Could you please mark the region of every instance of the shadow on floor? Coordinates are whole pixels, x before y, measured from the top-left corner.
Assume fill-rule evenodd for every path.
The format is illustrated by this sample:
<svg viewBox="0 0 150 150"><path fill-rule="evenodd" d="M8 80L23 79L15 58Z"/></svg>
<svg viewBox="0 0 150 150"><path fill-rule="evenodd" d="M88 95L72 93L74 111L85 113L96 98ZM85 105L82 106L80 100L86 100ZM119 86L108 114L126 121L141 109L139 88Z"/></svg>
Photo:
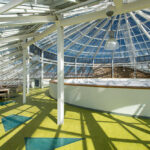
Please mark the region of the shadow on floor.
<svg viewBox="0 0 150 150"><path fill-rule="evenodd" d="M8 149L17 150L21 150L25 147L24 138L27 137L52 137L56 138L61 137L79 137L84 139L79 145L73 149L77 148L79 150L114 150L131 149L137 150L140 146L142 150L143 149L150 149L149 145L150 145L150 119L144 119L113 115L105 113L102 113L82 108L80 108L66 104L65 107L65 123L61 126L57 126L57 103L54 99L50 98L48 93L48 89L36 89L31 91L30 95L27 98L27 102L24 106L22 103L22 95L18 96L15 100L17 102L13 105L9 105L3 108L0 108L0 116L1 118L10 114L27 115L33 118L26 123L14 129L7 132L0 136L1 150L10 150Z"/></svg>

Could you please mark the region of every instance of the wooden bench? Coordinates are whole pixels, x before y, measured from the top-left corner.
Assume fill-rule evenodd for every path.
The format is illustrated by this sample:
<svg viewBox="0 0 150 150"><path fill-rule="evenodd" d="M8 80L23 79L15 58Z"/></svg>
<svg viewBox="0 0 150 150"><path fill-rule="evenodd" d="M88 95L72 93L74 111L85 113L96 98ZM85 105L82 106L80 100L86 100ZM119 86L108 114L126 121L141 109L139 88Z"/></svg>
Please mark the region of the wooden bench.
<svg viewBox="0 0 150 150"><path fill-rule="evenodd" d="M7 96L9 99L9 89L5 88L0 88L0 96L3 97L4 97L4 94L6 98Z"/></svg>
<svg viewBox="0 0 150 150"><path fill-rule="evenodd" d="M6 93L0 93L0 98L2 98L6 99L7 96Z"/></svg>

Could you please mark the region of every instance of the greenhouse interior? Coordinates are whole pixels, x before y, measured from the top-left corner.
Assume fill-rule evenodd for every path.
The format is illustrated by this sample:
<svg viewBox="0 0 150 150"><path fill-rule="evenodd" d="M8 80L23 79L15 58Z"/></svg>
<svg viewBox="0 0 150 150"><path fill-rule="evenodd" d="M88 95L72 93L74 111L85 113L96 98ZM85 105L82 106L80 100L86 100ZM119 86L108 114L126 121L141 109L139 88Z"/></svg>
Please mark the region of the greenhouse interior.
<svg viewBox="0 0 150 150"><path fill-rule="evenodd" d="M150 41L150 0L0 0L0 87L0 150L106 150L150 150Z"/></svg>

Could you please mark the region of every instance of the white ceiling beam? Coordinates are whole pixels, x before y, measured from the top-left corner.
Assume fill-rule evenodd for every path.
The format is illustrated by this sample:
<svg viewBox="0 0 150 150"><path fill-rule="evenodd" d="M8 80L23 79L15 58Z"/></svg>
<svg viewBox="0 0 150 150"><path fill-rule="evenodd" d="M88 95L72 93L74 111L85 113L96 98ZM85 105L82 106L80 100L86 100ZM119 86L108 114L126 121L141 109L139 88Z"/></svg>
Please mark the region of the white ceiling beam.
<svg viewBox="0 0 150 150"><path fill-rule="evenodd" d="M28 23L26 24L31 23L45 23L52 22L56 21L56 17L52 15L48 15L46 16L24 16L10 17L0 17L0 22L4 22L9 24L10 23L17 24L19 23L24 24Z"/></svg>
<svg viewBox="0 0 150 150"><path fill-rule="evenodd" d="M133 1L130 3L123 3L121 9L118 11L121 13L125 13L134 11L138 10L147 9L145 8L150 8L150 1L148 0L135 0L137 1Z"/></svg>
<svg viewBox="0 0 150 150"><path fill-rule="evenodd" d="M47 22L52 22L56 21L56 17L51 15L47 15L49 16L25 16L19 17L21 16L17 17L8 17L2 18L1 16L0 21L0 27L17 27L25 25L40 24L49 23Z"/></svg>
<svg viewBox="0 0 150 150"><path fill-rule="evenodd" d="M9 58L13 56L15 56L21 54L22 54L22 50L17 50L17 51L7 54L1 57L0 56L0 61L5 60L3 59Z"/></svg>
<svg viewBox="0 0 150 150"><path fill-rule="evenodd" d="M4 28L11 27L18 27L32 25L38 24L41 25L45 23L30 23L32 22L25 23L17 22L19 23L14 22L16 23L8 23L0 24L0 27Z"/></svg>
<svg viewBox="0 0 150 150"><path fill-rule="evenodd" d="M60 24L63 26L67 26L71 25L78 24L85 22L89 22L93 20L102 19L107 17L106 14L106 10L102 10L104 11L98 11L90 13L83 15L70 18L60 20Z"/></svg>
<svg viewBox="0 0 150 150"><path fill-rule="evenodd" d="M2 14L17 6L20 5L26 1L27 0L12 0L9 2L1 8L0 9L0 14Z"/></svg>
<svg viewBox="0 0 150 150"><path fill-rule="evenodd" d="M9 65L10 65L16 61L17 61L21 60L23 56L21 56L23 55L19 56L13 59L9 59L6 61L1 63L0 65L0 69L7 67L9 67Z"/></svg>
<svg viewBox="0 0 150 150"><path fill-rule="evenodd" d="M67 11L75 9L83 6L83 7L92 3L97 2L97 0L89 0L87 1L78 3L78 4L72 6L59 10L53 13L57 14L62 13L63 13Z"/></svg>
<svg viewBox="0 0 150 150"><path fill-rule="evenodd" d="M12 36L5 38L0 38L0 44L7 43L20 40L23 39L24 39L35 36L35 34L31 33L33 34L28 34L20 35Z"/></svg>
<svg viewBox="0 0 150 150"><path fill-rule="evenodd" d="M54 7L56 7L62 5L68 2L73 3L77 3L77 0L58 0L49 5L53 8Z"/></svg>
<svg viewBox="0 0 150 150"><path fill-rule="evenodd" d="M66 19L64 19L60 20L60 24L63 26L67 26L71 25L78 24L85 22L89 22L93 20L102 19L107 17L106 12L106 10L102 10L104 11L98 11L92 12L88 14L83 15L70 18ZM141 0L143 1L139 0L141 1L131 2L133 3L122 4L121 9L116 9L118 8L114 7L111 9L114 11L114 15L123 14L121 13L126 13L138 10L141 10L146 8L150 8L150 2L147 0ZM118 4L117 7L119 7Z"/></svg>
<svg viewBox="0 0 150 150"><path fill-rule="evenodd" d="M48 13L51 11L49 10L43 10L37 9L39 10L33 9L22 9L24 8L20 9L16 8L14 9L12 9L5 13L5 15L9 15L18 14L23 14L23 15L27 14L31 14L38 13L36 14L41 13Z"/></svg>
<svg viewBox="0 0 150 150"><path fill-rule="evenodd" d="M148 4L149 4L148 0L141 0L143 1L139 0L113 0L114 3L117 11L120 10L118 11L122 11L126 9L131 9L132 7L132 10L130 11L140 10L144 8L148 8L147 5ZM141 6L139 5L144 4ZM124 13L126 12L121 12ZM128 12L130 12L129 10Z"/></svg>
<svg viewBox="0 0 150 150"><path fill-rule="evenodd" d="M21 67L22 63L21 61L20 63L13 65L3 69L0 73L0 76L3 76L4 74L4 76L8 74L8 72L11 73L9 72L14 72L14 70L19 69L17 68Z"/></svg>
<svg viewBox="0 0 150 150"><path fill-rule="evenodd" d="M28 10L26 9L35 10L49 10L50 12L50 7L47 5L38 5L40 4L36 5L32 4L31 6L31 3L25 3L26 1L30 1L28 0L24 0L24 4L20 5L20 4L16 7L13 9L23 9ZM0 3L0 7L2 8L2 7L6 6L7 2L2 2L4 3ZM20 2L22 2L22 0L17 0ZM10 12L12 10L11 8ZM12 0L14 1L16 0Z"/></svg>
<svg viewBox="0 0 150 150"><path fill-rule="evenodd" d="M11 44L4 46L0 47L0 51L3 51L11 49L16 48L21 44L19 43L15 43L17 44Z"/></svg>
<svg viewBox="0 0 150 150"><path fill-rule="evenodd" d="M85 24L79 24L75 26L68 30L67 31L64 36L66 38L67 38L71 35L73 35L73 34L86 26L87 26L87 23L83 23ZM54 45L56 42L56 41L54 38L53 41L51 37L49 37L49 39L48 37L46 41L46 39L42 42L43 46L43 49L47 50L50 46ZM73 45L75 41L76 40L72 41L72 45ZM47 47L47 43L49 46L49 47ZM81 38L83 37L81 36L80 36Z"/></svg>
<svg viewBox="0 0 150 150"><path fill-rule="evenodd" d="M37 35L39 36L36 36L31 40L25 43L24 43L20 44L23 46L21 47L26 47L31 45L36 42L47 36L53 32L57 29L56 25L55 24L53 25L45 30L45 31L39 34Z"/></svg>
<svg viewBox="0 0 150 150"><path fill-rule="evenodd" d="M67 34L63 37L67 38L71 35L78 31L86 26L87 26L87 24L84 24L80 25L75 25L77 26L72 28L71 29L71 30L72 32L69 31L69 34ZM45 42L44 45L43 49L45 52L48 48L56 43L56 40L52 41L48 41L50 40L48 37L48 40L46 42L44 41ZM84 35L81 35L80 37L75 40L73 40L68 46L67 44L67 48L66 46L64 50L65 52L70 46L71 48L71 44L72 46L77 40L81 39ZM73 30L72 31L73 28L75 29ZM49 43L51 44L48 44Z"/></svg>
<svg viewBox="0 0 150 150"><path fill-rule="evenodd" d="M38 41L47 36L56 30L56 25L55 24L53 25L45 30L45 31L39 34L38 35L38 36L34 34L28 34L20 36L15 36L7 38L7 40L7 42L12 40L13 39L18 38L19 39L23 39L27 38L31 36L33 37L33 39L25 43L23 42L17 43L19 44L10 45L6 46L8 45L2 47L1 49L0 47L0 52L2 48L3 51L3 49L7 49L11 48L11 46L15 47L19 47L20 46L25 47L29 46ZM0 39L0 43L1 43L5 42L6 40L6 39L2 38ZM2 42L1 41L2 39Z"/></svg>
<svg viewBox="0 0 150 150"><path fill-rule="evenodd" d="M31 13L29 14L34 13L46 13L51 11L49 7L49 6L44 5L40 6L39 5L33 6L35 5L30 6L32 5L25 3L27 4L20 5L12 9L11 9L4 13L5 15L8 14L13 14L20 13L18 14L22 13L26 14ZM0 3L0 8L2 8L6 5L5 4Z"/></svg>

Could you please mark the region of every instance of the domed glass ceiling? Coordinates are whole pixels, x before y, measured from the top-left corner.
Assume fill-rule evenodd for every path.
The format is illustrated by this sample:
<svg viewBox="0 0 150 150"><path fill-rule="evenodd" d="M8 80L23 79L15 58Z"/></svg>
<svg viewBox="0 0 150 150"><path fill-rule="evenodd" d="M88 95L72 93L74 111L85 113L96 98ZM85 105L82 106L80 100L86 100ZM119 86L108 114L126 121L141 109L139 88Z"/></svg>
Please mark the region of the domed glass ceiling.
<svg viewBox="0 0 150 150"><path fill-rule="evenodd" d="M30 62L30 76L31 78L40 74L41 68L41 62L33 62L32 59L34 49L38 49L39 55L44 51L44 66L45 76L50 75L53 71L54 77L57 73L57 29L56 24L59 15L63 16L61 21L64 27L65 65L65 75L70 73L74 75L83 72L86 74L92 73L94 67L107 65L111 67L113 62L116 65L123 65L137 68L142 65L147 70L149 65L150 57L150 9L145 9L146 7L150 8L150 3L146 0L79 0L50 0L46 1L42 0L34 1L36 0L0 0L0 70L1 68L0 79L9 81L13 79L22 77L23 65L23 51L27 46L31 45L29 54ZM106 41L108 40L108 34L110 30L115 31L115 37L119 44L119 48L114 51L104 49ZM112 17L112 30L111 28L111 20L106 17L106 11L111 8L114 10L114 16Z"/></svg>
<svg viewBox="0 0 150 150"><path fill-rule="evenodd" d="M111 63L112 59L113 51L104 49L105 44L108 37L108 33L111 27L111 20L107 18L104 19L93 21L92 22L66 27L64 32L65 38L64 42L65 50L65 61L67 62L88 63L93 63L97 64L102 63ZM142 10L134 12L123 14L112 17L112 29L115 33L115 37L119 44L119 48L114 51L114 63L131 63L135 60L137 62L144 62L150 60L150 12L147 8L147 10ZM56 32L44 38L35 44L40 48L46 50L50 53L50 59L56 60L57 48L57 34ZM48 48L47 45L51 45Z"/></svg>

